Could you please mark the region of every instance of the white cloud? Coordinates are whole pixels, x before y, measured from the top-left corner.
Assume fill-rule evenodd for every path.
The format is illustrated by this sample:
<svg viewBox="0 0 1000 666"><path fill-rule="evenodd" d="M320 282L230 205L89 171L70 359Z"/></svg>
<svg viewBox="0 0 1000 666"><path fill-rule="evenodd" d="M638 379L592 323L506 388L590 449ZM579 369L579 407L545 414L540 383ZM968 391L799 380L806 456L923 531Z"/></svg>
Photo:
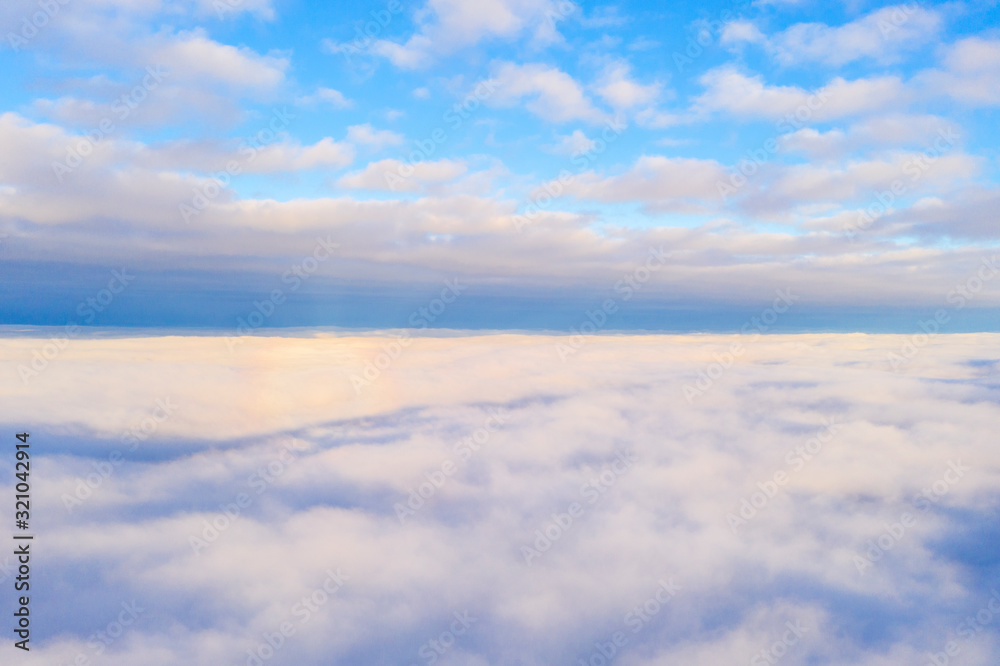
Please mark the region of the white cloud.
<svg viewBox="0 0 1000 666"><path fill-rule="evenodd" d="M354 101L347 98L339 91L334 89L323 87L318 87L315 92L309 95L298 97L295 102L304 106L326 105L336 109L349 109L355 106Z"/></svg>
<svg viewBox="0 0 1000 666"><path fill-rule="evenodd" d="M556 137L560 140L556 145L548 147L550 151L557 154L573 156L588 152L594 148L596 142L585 135L581 130L578 129L573 131L570 135Z"/></svg>
<svg viewBox="0 0 1000 666"><path fill-rule="evenodd" d="M578 10L572 2L557 0L483 0L474 4L457 0L429 0L426 6L417 13L418 31L403 44L383 39L376 41L371 48L372 52L387 58L398 67L410 69L424 67L440 57L489 39L515 40L527 34L537 43L545 44L561 40L556 24Z"/></svg>
<svg viewBox="0 0 1000 666"><path fill-rule="evenodd" d="M589 15L580 16L578 20L583 27L592 29L596 29L614 27L619 27L627 24L632 21L632 17L622 14L620 8L614 5L602 5L594 8Z"/></svg>
<svg viewBox="0 0 1000 666"><path fill-rule="evenodd" d="M631 169L620 175L603 177L591 172L578 175L565 189L566 193L580 198L607 202L638 201L653 210L683 210L700 207L719 198L718 185L727 175L721 165L713 160L706 160L657 156L641 156Z"/></svg>
<svg viewBox="0 0 1000 666"><path fill-rule="evenodd" d="M548 121L560 123L578 120L594 123L598 123L608 120L608 115L598 110L584 93L582 86L568 74L557 68L541 64L518 64L507 62L499 65L493 76L497 90L489 97L487 103L495 106L510 107L521 104L531 112Z"/></svg>
<svg viewBox="0 0 1000 666"><path fill-rule="evenodd" d="M571 664L620 631L630 639L614 657L624 666L745 664L788 634L787 621L806 629L784 658L789 663L913 664L948 644L951 629L989 602L991 579L982 557L995 545L1000 453L994 445L998 410L992 380L997 334L940 335L894 373L886 358L914 336L878 335L592 336L564 363L556 348L572 336L506 334L416 338L365 392L356 396L349 380L393 342L393 336L250 337L232 353L214 336L128 337L74 340L32 385L0 385L0 421L30 430L46 480L31 497L44 522L46 572L60 586L60 599L32 598L32 611L50 619L50 633L33 640L28 666L69 662L134 599L144 612L101 658L122 665L241 663L286 621L296 630L279 647L274 663L360 665L422 661L417 652L467 610L477 621L440 659L451 664ZM169 396L177 409L70 512L62 502L121 445L121 433L148 418L157 400ZM403 525L393 509L447 462L455 468ZM253 498L195 554L190 542L243 492ZM347 579L304 620L292 610L337 570ZM0 363L8 371L47 339L4 338ZM636 633L625 615L655 596L663 579L680 587L668 603L652 602ZM963 655L985 665L997 652L989 630L962 645ZM885 533L892 546L860 574L857 563ZM57 612L67 598L87 601L88 622ZM555 535L529 567L524 552L547 530ZM717 378L691 403L683 393L704 373ZM549 526L575 502L583 509L563 529ZM248 479L273 466L261 493ZM629 466L614 465L621 450L633 454ZM600 487L596 500L582 489L593 479ZM15 647L5 640L0 658L12 660ZM859 618L858 607L879 609L873 618ZM747 501L746 522L729 527ZM503 424L484 426L503 407ZM902 511L916 518L898 532Z"/></svg>
<svg viewBox="0 0 1000 666"><path fill-rule="evenodd" d="M395 159L387 159L376 162L369 163L363 170L348 174L340 178L337 184L342 188L411 192L420 191L430 184L439 184L453 181L467 172L467 166L464 162L445 159L434 161L424 161L413 166L410 175L404 177L399 174L404 163Z"/></svg>
<svg viewBox="0 0 1000 666"><path fill-rule="evenodd" d="M376 150L391 146L397 146L402 144L405 139L403 135L389 130L376 130L371 125L367 124L348 126L347 141L352 143L371 147Z"/></svg>
<svg viewBox="0 0 1000 666"><path fill-rule="evenodd" d="M242 172L257 173L272 173L305 170L324 167L342 167L352 163L354 156L353 146L348 143L338 142L329 137L324 138L312 145L304 145L284 135L274 141L257 146L250 154L247 144L213 141L172 141L150 146L128 142L120 142L107 147L116 154L108 160L123 161L133 160L138 168L189 171L204 173L224 171L228 163L236 162ZM246 159L252 154L254 159Z"/></svg>
<svg viewBox="0 0 1000 666"><path fill-rule="evenodd" d="M867 152L889 148L916 148L931 149L940 132L950 133L955 130L955 124L937 115L889 114L875 115L853 124L844 129L836 128L823 132L808 127L780 136L779 143L784 150L804 152L814 159L837 159L856 151ZM958 130L959 136L964 135L965 130Z"/></svg>
<svg viewBox="0 0 1000 666"><path fill-rule="evenodd" d="M798 23L767 39L754 24L745 20L729 23L722 37L723 43L736 44L745 42L765 44L778 60L785 65L818 62L833 66L840 66L862 59L870 59L881 64L898 62L905 51L912 51L936 40L943 26L943 18L938 11L923 8L913 3L882 8L844 25L834 27L821 23Z"/></svg>
<svg viewBox="0 0 1000 666"><path fill-rule="evenodd" d="M279 171L296 171L324 167L337 168L347 166L353 161L354 152L351 146L327 137L312 145L307 146L285 143L272 143L261 149L254 161L248 164L247 171L264 173Z"/></svg>
<svg viewBox="0 0 1000 666"><path fill-rule="evenodd" d="M170 75L183 80L210 81L228 85L234 88L260 92L271 91L285 81L285 71L289 65L288 57L278 55L260 55L248 48L221 44L208 38L204 30L199 29L188 33L181 33L174 38L163 40L161 44L146 48L148 61L165 66Z"/></svg>
<svg viewBox="0 0 1000 666"><path fill-rule="evenodd" d="M222 19L227 19L238 16L244 12L251 13L259 18L266 20L273 20L276 16L271 0L193 0L196 6L196 15L204 17L212 17ZM168 11L177 5L172 2L165 7Z"/></svg>
<svg viewBox="0 0 1000 666"><path fill-rule="evenodd" d="M916 78L923 84L929 95L935 96L944 95L950 96L963 103L972 106L1000 106L1000 39L987 39L979 37L970 37L961 40L947 49L944 61L945 69L927 71Z"/></svg>
<svg viewBox="0 0 1000 666"><path fill-rule="evenodd" d="M696 100L695 109L702 111L725 111L738 116L781 119L798 111L804 121L824 121L904 104L912 96L898 77L887 76L849 81L838 77L813 92L794 86L774 86L765 84L761 75L750 76L731 66L723 66L706 72L700 80L707 90Z"/></svg>
<svg viewBox="0 0 1000 666"><path fill-rule="evenodd" d="M912 194L976 175L978 161L973 157L957 152L936 157L932 167L914 171L922 153L900 153L889 159L879 159L863 161L851 161L844 165L824 166L805 164L783 167L775 173L776 177L768 186L766 195L781 198L783 207L792 201L816 201L845 202L855 200L859 197L870 196L873 200L876 192L887 189L893 181L898 179L908 184L907 190ZM911 171L920 175L916 179L911 175Z"/></svg>
<svg viewBox="0 0 1000 666"><path fill-rule="evenodd" d="M657 101L662 92L663 85L657 82L644 85L633 80L631 76L631 68L624 60L607 66L594 86L597 94L616 110L627 110L639 106L647 106Z"/></svg>
<svg viewBox="0 0 1000 666"><path fill-rule="evenodd" d="M663 129L678 124L684 119L678 115L662 111L651 107L638 111L635 115L636 123L640 126L649 129Z"/></svg>
<svg viewBox="0 0 1000 666"><path fill-rule="evenodd" d="M767 38L753 22L745 19L738 19L725 24L720 37L720 43L727 46L738 45L744 43L767 43Z"/></svg>

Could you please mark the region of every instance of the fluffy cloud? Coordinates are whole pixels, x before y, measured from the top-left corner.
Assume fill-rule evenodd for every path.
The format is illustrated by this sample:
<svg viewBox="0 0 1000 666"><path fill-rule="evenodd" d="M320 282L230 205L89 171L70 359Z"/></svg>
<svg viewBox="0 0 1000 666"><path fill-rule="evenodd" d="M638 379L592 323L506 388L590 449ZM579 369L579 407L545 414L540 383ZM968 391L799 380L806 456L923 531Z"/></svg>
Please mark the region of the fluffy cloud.
<svg viewBox="0 0 1000 666"><path fill-rule="evenodd" d="M942 133L949 136L957 135L956 142L966 135L966 130L955 127L954 123L940 116L907 114L884 114L864 119L843 129L837 128L822 132L812 128L804 128L784 135L778 140L783 149L791 151L801 151L814 160L824 160L840 158L852 153L893 148L917 148L932 149L934 142Z"/></svg>
<svg viewBox="0 0 1000 666"><path fill-rule="evenodd" d="M412 166L412 172L406 177L400 176L400 172L405 170L404 163L396 159L386 159L380 161L369 163L363 170L345 175L338 180L338 186L346 188L408 192L420 191L430 184L438 184L450 182L467 173L467 166L464 162L445 159L434 161L426 161Z"/></svg>
<svg viewBox="0 0 1000 666"><path fill-rule="evenodd" d="M200 29L189 33L182 33L158 46L150 48L147 53L147 60L154 64L162 64L174 75L186 80L211 81L251 91L270 91L283 82L289 62L287 58L280 56L262 56L245 47L237 47L221 44L212 40Z"/></svg>
<svg viewBox="0 0 1000 666"><path fill-rule="evenodd" d="M994 334L932 337L852 335L757 336L601 336L495 335L415 338L359 395L351 382L395 340L392 335L249 338L231 352L217 336L75 339L31 385L3 384L0 418L9 431L31 430L35 465L47 481L33 492L33 509L46 518L36 529L45 581L32 598L33 612L48 620L20 661L31 666L96 657L94 633L114 636L100 659L114 665L246 663L280 643L271 663L412 663L434 652L442 663L573 663L603 649L621 631L615 662L633 666L667 663L742 664L777 648L787 663L914 664L954 640L970 663L986 664L999 648L994 612L982 631L955 637L956 626L988 605L997 581L995 544L1000 460L995 446L995 362L982 353L1000 342ZM0 361L8 376L44 339L4 339ZM67 597L87 600L88 614L59 613ZM121 631L114 625L125 603L139 618ZM130 430L144 434L133 449L121 440ZM14 659L9 640L0 655Z"/></svg>
<svg viewBox="0 0 1000 666"><path fill-rule="evenodd" d="M317 233L331 234L343 245L344 261L329 262L319 269L324 279L421 282L439 274L460 275L481 284L507 283L512 295L558 284L590 289L613 283L652 247L670 244L676 257L650 280L645 294L737 302L792 282L808 287L815 303L934 303L941 285L962 277L965 261L976 256L976 247L937 248L926 254L901 253L885 243L884 229L875 225L853 245L825 230L841 230L845 223L814 227L815 231L764 232L721 218L693 227L621 228L615 218L572 212L544 189L525 193L526 202L545 201L542 212L519 234L516 214L525 202L495 196L495 179L504 175L497 164L468 174L467 162L448 159L419 165L398 191L424 194L419 200L367 200L348 196L276 200L241 196L217 176L234 159L242 172L257 173L342 168L351 159L350 145L328 138L307 146L285 138L250 151L220 142L175 142L149 146L131 141L90 141L53 125L32 123L15 114L0 115L0 140L11 149L0 156L0 232L7 235L4 245L23 258L101 266L140 265L151 270L166 270L181 256L187 266L228 284L244 270L267 282L280 265L295 263L314 243ZM788 211L845 196L858 196L857 202L839 201L828 215L873 203L877 188L907 174L902 169L919 152L813 165L774 165L754 177L767 188L742 190L733 204L722 201L718 187L731 173L716 161L650 155L616 175L585 169L569 180L561 194L586 202L635 203L654 213L666 211L724 215L725 206L768 222L788 221ZM938 161L908 196L954 196L956 206L979 163L957 149ZM385 168L400 172L401 163L390 160L365 165L339 182L340 187L386 190ZM66 164L68 151L88 146L92 152L68 173L54 174L52 164ZM850 278L829 281L832 266L852 266ZM196 205L201 201L196 224L178 207ZM948 228L935 221L924 233Z"/></svg>
<svg viewBox="0 0 1000 666"><path fill-rule="evenodd" d="M559 137L559 142L555 145L550 147L551 151L557 154L573 156L579 155L593 150L596 145L595 141L587 136L584 132L578 129L574 131L569 135Z"/></svg>
<svg viewBox="0 0 1000 666"><path fill-rule="evenodd" d="M389 130L376 130L368 123L364 124L349 126L347 133L347 141L352 143L371 147L377 150L389 146L396 146L401 145L404 141L403 135Z"/></svg>
<svg viewBox="0 0 1000 666"><path fill-rule="evenodd" d="M789 65L818 62L834 66L841 66L858 60L870 59L882 65L899 61L904 52L913 50L933 41L942 29L943 19L939 12L921 7L916 2L882 8L844 25L834 27L821 23L798 23L767 39L754 23L745 20L735 21L725 27L721 40L725 44L756 43L765 45L782 64Z"/></svg>
<svg viewBox="0 0 1000 666"><path fill-rule="evenodd" d="M508 62L500 64L493 75L496 91L488 98L487 103L501 107L510 107L521 104L534 114L548 121L559 123L580 120L592 123L599 123L608 120L608 115L595 108L579 83L568 74L557 68L541 64L517 64Z"/></svg>
<svg viewBox="0 0 1000 666"><path fill-rule="evenodd" d="M573 179L565 188L566 193L581 198L610 202L631 201L641 201L654 210L682 209L719 198L718 183L728 176L720 164L712 160L673 158L658 156L643 156L626 172L615 176L601 177L592 172L585 173Z"/></svg>
<svg viewBox="0 0 1000 666"><path fill-rule="evenodd" d="M945 69L929 71L922 74L917 80L926 85L929 95L948 95L969 106L995 106L1000 104L1000 40L977 37L969 37L958 42L948 49L945 58Z"/></svg>
<svg viewBox="0 0 1000 666"><path fill-rule="evenodd" d="M662 91L662 84L654 83L642 85L632 79L630 66L624 62L618 62L607 67L599 79L595 87L598 94L603 99L615 110L625 110L640 106L647 106L657 101Z"/></svg>
<svg viewBox="0 0 1000 666"><path fill-rule="evenodd" d="M954 183L964 181L977 173L979 160L971 156L957 152L946 154L936 154L932 162L922 153L899 153L884 159L850 161L833 166L802 164L776 168L764 191L755 189L752 195L755 199L772 201L778 209L787 210L789 204L810 201L838 202L844 204L866 197L874 201L878 192L889 189L894 180L903 181L908 196L934 191Z"/></svg>
<svg viewBox="0 0 1000 666"><path fill-rule="evenodd" d="M731 66L724 66L709 71L699 79L707 89L696 101L696 109L703 111L724 111L738 116L779 119L798 112L808 120L824 121L882 109L904 103L911 95L897 76L887 76L849 81L838 77L813 92L794 86L775 86L766 84L760 75L750 76Z"/></svg>
<svg viewBox="0 0 1000 666"><path fill-rule="evenodd" d="M456 0L429 0L425 8L418 12L419 31L403 43L380 39L372 45L371 51L385 57L398 67L410 69L427 66L437 58L490 39L514 40L526 34L531 35L536 42L547 43L560 39L556 24L577 10L573 2L550 0L485 0L474 5Z"/></svg>
<svg viewBox="0 0 1000 666"><path fill-rule="evenodd" d="M296 99L296 103L308 106L327 105L335 109L347 109L355 107L354 101L346 98L343 93L334 89L323 87L318 87L314 93Z"/></svg>

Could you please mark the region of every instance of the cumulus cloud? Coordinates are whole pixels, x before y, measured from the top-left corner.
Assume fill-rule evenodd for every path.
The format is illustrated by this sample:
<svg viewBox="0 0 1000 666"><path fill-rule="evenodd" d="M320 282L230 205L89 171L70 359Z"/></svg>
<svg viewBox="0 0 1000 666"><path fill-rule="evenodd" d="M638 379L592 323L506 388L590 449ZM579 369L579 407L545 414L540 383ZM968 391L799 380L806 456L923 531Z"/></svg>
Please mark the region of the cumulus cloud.
<svg viewBox="0 0 1000 666"><path fill-rule="evenodd" d="M433 651L443 663L573 663L618 640L615 662L632 666L694 662L721 666L779 654L789 663L913 664L954 641L971 663L986 663L1000 648L995 613L980 632L956 635L959 625L988 605L998 582L994 556L1000 459L995 446L995 362L982 353L1000 342L995 334L937 336L929 343L912 336L838 335L762 336L599 336L495 335L416 338L358 395L350 382L395 340L394 335L249 338L231 353L222 339L210 336L76 339L27 388L10 381L1 386L0 419L11 430L29 429L39 446L33 460L47 480L33 493L46 580L31 602L48 623L19 663L50 664L97 657L88 641L97 631L116 636L100 658L111 665L251 663L287 627L271 663L324 664L419 663ZM8 375L43 339L7 337L0 346L0 362ZM87 614L59 613L67 597L87 600ZM125 603L139 618L121 631L114 627ZM121 436L155 422L132 449ZM0 655L14 659L9 640Z"/></svg>
<svg viewBox="0 0 1000 666"><path fill-rule="evenodd" d="M283 82L289 62L286 57L275 55L260 55L248 48L221 44L210 39L203 30L196 30L189 33L182 33L158 46L149 47L146 55L150 62L165 65L167 70L184 79L206 80L252 91L266 91L274 88Z"/></svg>
<svg viewBox="0 0 1000 666"><path fill-rule="evenodd" d="M897 106L912 95L897 76L889 76L857 79L850 81L837 77L821 88L811 91L795 86L778 86L766 84L761 75L749 75L732 66L727 65L708 71L699 80L707 89L695 102L695 109L702 111L723 111L739 116L778 119L797 112L807 120L824 121Z"/></svg>
<svg viewBox="0 0 1000 666"><path fill-rule="evenodd" d="M882 8L841 26L832 26L822 23L797 23L768 39L754 23L747 20L734 21L726 25L721 40L723 44L734 45L745 43L763 44L781 64L791 65L817 62L833 66L842 66L859 60L868 59L880 64L897 63L904 54L934 41L943 27L943 19L939 11L921 7L914 2Z"/></svg>
<svg viewBox="0 0 1000 666"><path fill-rule="evenodd" d="M474 45L482 41L496 39L508 41L528 35L537 43L550 43L561 39L556 25L577 10L572 2L558 2L554 0L486 0L473 5L456 0L429 0L426 6L417 14L419 27L416 33L402 43L379 39L371 47L372 52L384 57L399 67L409 69L425 67L437 58Z"/></svg>
<svg viewBox="0 0 1000 666"><path fill-rule="evenodd" d="M640 106L647 106L657 101L662 91L662 83L641 84L632 79L631 68L626 62L618 62L606 67L595 86L598 95L606 101L614 110L625 110Z"/></svg>
<svg viewBox="0 0 1000 666"><path fill-rule="evenodd" d="M888 147L933 149L934 141L941 135L956 136L956 142L966 135L966 130L957 127L947 118L926 114L890 114L873 116L852 124L845 128L836 128L821 132L813 128L804 128L782 135L779 142L783 149L791 151L801 151L816 160L840 159L850 153L883 150Z"/></svg>
<svg viewBox="0 0 1000 666"><path fill-rule="evenodd" d="M781 167L774 171L774 178L769 180L766 192L755 191L753 196L774 201L777 207L786 208L791 202L822 201L846 203L865 196L874 199L878 192L890 188L893 181L898 180L905 183L910 196L948 186L952 183L963 181L977 173L979 161L975 157L959 153L935 155L933 163L920 153L904 153L884 159L850 161L833 166L804 164Z"/></svg>
<svg viewBox="0 0 1000 666"><path fill-rule="evenodd" d="M467 166L464 162L445 159L434 161L425 161L412 166L412 173L406 170L407 165L396 159L386 159L380 161L369 163L363 170L348 174L340 178L337 184L341 187L355 189L382 190L406 192L420 191L429 184L449 183L467 172ZM401 172L409 173L405 178Z"/></svg>
<svg viewBox="0 0 1000 666"><path fill-rule="evenodd" d="M401 145L405 139L402 134L388 130L377 130L367 123L365 124L349 126L347 133L347 141L356 144L367 146L377 150L389 146L394 146Z"/></svg>
<svg viewBox="0 0 1000 666"><path fill-rule="evenodd" d="M521 104L534 114L548 121L560 123L578 120L594 123L605 122L609 116L597 109L586 95L581 85L570 75L557 68L541 64L519 64L507 62L500 64L493 76L497 90L486 100L488 104L501 107L510 107ZM618 91L622 99L629 93L636 95L636 91L626 85L628 92Z"/></svg>
<svg viewBox="0 0 1000 666"><path fill-rule="evenodd" d="M548 148L554 153L559 154L573 156L589 152L596 146L596 142L592 139L586 136L584 132L578 129L568 135L557 137L559 139L558 143Z"/></svg>
<svg viewBox="0 0 1000 666"><path fill-rule="evenodd" d="M347 109L355 107L354 101L347 98L339 91L334 89L323 87L318 87L315 92L309 95L301 96L296 99L296 103L306 106L311 106L326 105L336 109Z"/></svg>
<svg viewBox="0 0 1000 666"><path fill-rule="evenodd" d="M727 46L738 45L744 43L766 43L767 39L754 22L744 19L738 19L729 22L724 25L720 37L720 43Z"/></svg>
<svg viewBox="0 0 1000 666"><path fill-rule="evenodd" d="M947 49L944 61L945 66L944 70L930 70L920 75L917 80L926 86L929 94L936 96L944 94L970 106L995 106L1000 104L1000 46L1000 40L980 37L970 37L961 40Z"/></svg>
<svg viewBox="0 0 1000 666"><path fill-rule="evenodd" d="M670 158L662 156L643 156L638 159L633 167L620 175L601 177L592 172L582 174L571 181L566 188L566 193L577 197L601 201L640 201L655 210L677 209L700 205L719 198L718 183L728 175L720 164L714 161L684 158Z"/></svg>

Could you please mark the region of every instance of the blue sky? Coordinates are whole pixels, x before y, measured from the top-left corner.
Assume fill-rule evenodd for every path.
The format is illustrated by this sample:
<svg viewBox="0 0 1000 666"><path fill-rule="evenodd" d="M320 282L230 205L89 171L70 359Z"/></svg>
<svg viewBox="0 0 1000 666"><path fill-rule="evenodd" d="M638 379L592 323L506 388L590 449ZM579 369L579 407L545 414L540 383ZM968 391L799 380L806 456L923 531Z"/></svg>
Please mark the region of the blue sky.
<svg viewBox="0 0 1000 666"><path fill-rule="evenodd" d="M3 98L0 114L0 232L6 293L0 297L0 316L9 324L63 324L123 267L138 277L89 323L136 326L233 326L276 287L290 297L264 325L399 326L449 278L470 285L449 316L457 327L562 328L575 316L531 317L528 310L577 312L608 296L654 247L668 254L626 308L641 328L713 328L722 314L757 310L792 285L801 292L800 312L814 310L846 329L874 328L865 312L899 313L888 328L908 330L997 254L997 108L1000 104L1000 40L995 2L880 4L864 2L575 3L552 0L493 0L489 2L357 3L73 0L45 14L35 2L9 2L1 9ZM991 274L966 304L978 330L994 328L997 293ZM292 294L281 275L311 255L319 237L339 246ZM708 314L667 321L655 314L670 309Z"/></svg>

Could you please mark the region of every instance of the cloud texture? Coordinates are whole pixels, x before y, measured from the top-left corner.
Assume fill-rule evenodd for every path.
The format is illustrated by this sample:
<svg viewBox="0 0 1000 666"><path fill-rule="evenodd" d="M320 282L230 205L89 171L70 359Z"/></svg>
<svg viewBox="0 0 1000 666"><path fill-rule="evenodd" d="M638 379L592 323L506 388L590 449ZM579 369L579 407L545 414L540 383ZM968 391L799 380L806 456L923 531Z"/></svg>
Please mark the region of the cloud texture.
<svg viewBox="0 0 1000 666"><path fill-rule="evenodd" d="M93 663L137 666L171 664L554 664L599 663L609 651L621 665L751 663L870 665L923 664L953 641L963 664L995 664L998 644L1000 567L997 551L1000 461L996 444L998 335L629 336L461 335L415 338L390 332L360 336L252 337L233 346L214 336L75 338L27 385L16 379L16 365L47 343L42 337L7 337L0 345L0 365L6 374L0 411L5 432L29 429L35 458L37 537L36 644L24 664L67 664L82 655ZM3 458L3 494L11 495L11 460Z"/></svg>

